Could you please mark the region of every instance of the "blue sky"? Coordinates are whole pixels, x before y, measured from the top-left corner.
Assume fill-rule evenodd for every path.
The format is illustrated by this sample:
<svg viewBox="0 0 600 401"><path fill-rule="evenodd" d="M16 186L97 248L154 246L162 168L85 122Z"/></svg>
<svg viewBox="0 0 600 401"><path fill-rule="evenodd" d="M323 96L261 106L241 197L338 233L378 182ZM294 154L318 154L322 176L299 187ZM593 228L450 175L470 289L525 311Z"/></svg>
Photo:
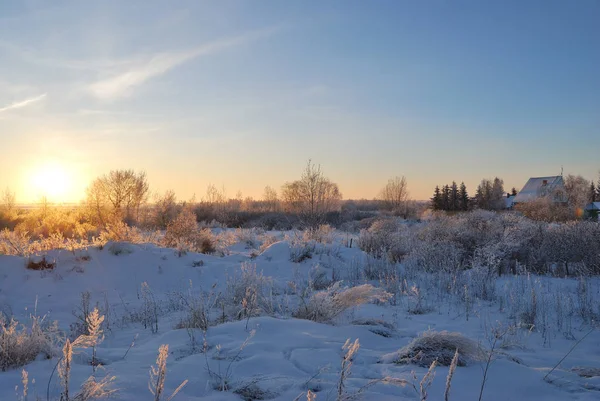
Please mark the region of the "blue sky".
<svg viewBox="0 0 600 401"><path fill-rule="evenodd" d="M523 185L529 176L558 174L561 170L596 179L600 168L600 1L330 1L97 1L1 1L0 6L0 187L12 187L21 201L32 201L48 188L31 185L43 170L60 171L69 180L55 200L76 200L83 197L86 184L96 176L118 167L145 170L155 191L174 189L182 199L203 195L209 182L226 188L231 197L238 191L259 198L265 185L276 187L298 176L309 157L340 185L345 198L374 197L390 176L406 175L414 199L428 198L435 185L464 180L472 193L481 178L501 176L507 187Z"/></svg>

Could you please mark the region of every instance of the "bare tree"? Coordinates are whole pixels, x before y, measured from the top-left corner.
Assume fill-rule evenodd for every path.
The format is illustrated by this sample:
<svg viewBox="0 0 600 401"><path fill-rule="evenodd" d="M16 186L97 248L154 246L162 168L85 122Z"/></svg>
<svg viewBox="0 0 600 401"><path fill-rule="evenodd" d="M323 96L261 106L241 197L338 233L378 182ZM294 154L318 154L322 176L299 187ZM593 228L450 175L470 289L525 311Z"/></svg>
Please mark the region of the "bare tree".
<svg viewBox="0 0 600 401"><path fill-rule="evenodd" d="M226 203L227 199L226 192L224 186L220 191L214 184L209 184L207 188L205 201L210 204L214 205Z"/></svg>
<svg viewBox="0 0 600 401"><path fill-rule="evenodd" d="M164 229L167 228L168 224L176 218L178 213L178 208L176 196L174 191L168 189L163 195L155 194L154 220L154 224L160 228Z"/></svg>
<svg viewBox="0 0 600 401"><path fill-rule="evenodd" d="M576 213L581 210L585 207L589 200L589 192L591 184L589 181L580 175L576 176L570 174L565 177L565 189L568 197L568 201L569 205L573 210Z"/></svg>
<svg viewBox="0 0 600 401"><path fill-rule="evenodd" d="M124 220L129 223L136 221L139 215L140 207L147 202L149 191L149 186L145 172L136 173L132 170L112 170L109 174L96 178L87 190L87 199L88 205L93 212L100 223L106 224L109 217Z"/></svg>
<svg viewBox="0 0 600 401"><path fill-rule="evenodd" d="M282 190L282 199L287 210L298 214L304 225L311 229L316 227L325 222L326 214L332 211L339 210L342 196L337 185L324 176L319 166L316 166L309 160L300 180L289 182L283 185Z"/></svg>
<svg viewBox="0 0 600 401"><path fill-rule="evenodd" d="M15 197L15 193L10 191L11 190L7 187L2 194L1 201L2 211L3 211L8 214L12 213L15 209L16 205Z"/></svg>
<svg viewBox="0 0 600 401"><path fill-rule="evenodd" d="M278 202L278 198L276 190L269 186L266 186L264 190L263 199L264 204L267 211L272 212L278 211L277 210Z"/></svg>
<svg viewBox="0 0 600 401"><path fill-rule="evenodd" d="M406 208L409 197L408 187L406 179L404 176L401 177L397 176L396 177L389 179L384 188L380 191L379 198L381 200L385 203L386 207L397 213L406 215Z"/></svg>
<svg viewBox="0 0 600 401"><path fill-rule="evenodd" d="M227 210L227 197L226 190L224 186L219 190L215 185L209 184L206 192L206 196L203 200L209 207L213 214L217 220L222 222L226 218Z"/></svg>

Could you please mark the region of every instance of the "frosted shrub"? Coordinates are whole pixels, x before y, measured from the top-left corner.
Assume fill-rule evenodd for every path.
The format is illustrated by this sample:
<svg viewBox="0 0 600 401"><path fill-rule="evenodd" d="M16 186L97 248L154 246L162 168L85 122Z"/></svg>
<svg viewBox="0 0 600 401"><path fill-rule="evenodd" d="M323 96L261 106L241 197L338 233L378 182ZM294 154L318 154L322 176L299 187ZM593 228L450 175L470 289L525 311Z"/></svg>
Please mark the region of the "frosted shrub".
<svg viewBox="0 0 600 401"><path fill-rule="evenodd" d="M236 242L244 243L247 249L254 249L258 247L258 237L263 234L262 230L255 228L245 229L247 228L239 228L235 230Z"/></svg>
<svg viewBox="0 0 600 401"><path fill-rule="evenodd" d="M152 242L151 238L147 238L139 228L130 226L123 222L118 221L112 224L106 226L106 230L100 233L97 242L103 245L109 242L118 242L141 243Z"/></svg>
<svg viewBox="0 0 600 401"><path fill-rule="evenodd" d="M592 322L598 319L598 315L595 313L600 312L600 308L596 311L594 308L594 294L589 280L583 277L579 279L577 287L577 298L578 302L577 311L583 322L588 323Z"/></svg>
<svg viewBox="0 0 600 401"><path fill-rule="evenodd" d="M296 263L300 263L307 259L311 259L316 249L316 243L313 241L303 242L305 241L296 240L291 242L290 243L290 261Z"/></svg>
<svg viewBox="0 0 600 401"><path fill-rule="evenodd" d="M566 275L581 274L596 274L600 273L600 244L597 239L600 237L600 224L591 222L569 222L571 223L550 225L544 232L543 238L539 249L543 253L546 264L559 263L564 269Z"/></svg>
<svg viewBox="0 0 600 401"><path fill-rule="evenodd" d="M328 276L326 271L317 263L309 272L309 280L311 288L315 290L323 290L329 287L332 283Z"/></svg>
<svg viewBox="0 0 600 401"><path fill-rule="evenodd" d="M496 294L496 279L497 277L493 268L485 267L477 267L465 272L465 274L470 296L482 300L491 301L495 300Z"/></svg>
<svg viewBox="0 0 600 401"><path fill-rule="evenodd" d="M42 319L33 316L31 327L27 327L12 319L9 322L0 312L0 371L5 371L23 366L36 359L38 355L43 354L48 358L53 354L51 334L52 330L46 330L42 328Z"/></svg>
<svg viewBox="0 0 600 401"><path fill-rule="evenodd" d="M199 329L206 331L209 326L209 319L210 309L215 306L216 298L214 292L206 293L200 291L199 295L194 294L192 285L190 280L190 288L187 296L181 295L180 302L187 308L187 313L176 326L177 329L185 328L188 329ZM188 331L191 337L194 335L193 331ZM192 342L193 346L195 343L193 340Z"/></svg>
<svg viewBox="0 0 600 401"><path fill-rule="evenodd" d="M421 243L417 244L406 258L404 263L408 271L414 274L418 272L457 271L462 267L462 254L460 249L454 244L450 242L437 242L433 243Z"/></svg>
<svg viewBox="0 0 600 401"><path fill-rule="evenodd" d="M257 272L255 264L243 262L241 266L240 273L228 278L226 292L224 297L221 301L232 306L238 310L234 313L238 319L247 318L258 315L263 311L269 314L273 313L271 301L271 291L273 284L272 278L263 276L262 272Z"/></svg>
<svg viewBox="0 0 600 401"><path fill-rule="evenodd" d="M5 229L0 232L0 254L8 255L21 256L27 256L31 254L30 245L31 239L26 232L19 232L19 233L7 230L9 229Z"/></svg>
<svg viewBox="0 0 600 401"><path fill-rule="evenodd" d="M386 355L382 358L382 362L388 363L407 364L416 364L422 367L429 367L435 360L439 364L445 366L450 366L458 349L458 366L466 366L469 362L480 361L484 358L484 354L479 347L478 343L458 333L443 331L439 332L433 331L426 331L398 351L394 353Z"/></svg>
<svg viewBox="0 0 600 401"><path fill-rule="evenodd" d="M196 215L190 210L186 208L182 210L175 220L168 224L166 232L163 241L164 246L178 249L181 254L189 251L193 252L208 253L214 253L216 249L214 237L208 228L200 230L196 221Z"/></svg>
<svg viewBox="0 0 600 401"><path fill-rule="evenodd" d="M301 305L299 309L294 313L294 317L319 322L331 322L337 317L347 310L360 305L375 301L385 302L389 299L391 295L383 290L368 284L361 285L356 287L341 287L339 281L324 291L313 293L308 301Z"/></svg>
<svg viewBox="0 0 600 401"><path fill-rule="evenodd" d="M396 220L392 219L386 219L384 220L376 220L369 229L364 229L360 231L360 235L358 241L359 248L377 258L387 258L392 262L396 262L400 261L409 253L410 245L410 234L409 230L406 226L398 224Z"/></svg>
<svg viewBox="0 0 600 401"><path fill-rule="evenodd" d="M362 268L364 277L365 279L370 280L388 281L388 279L397 276L397 265L391 262L386 259L378 259L374 257L370 256L366 256L363 260Z"/></svg>
<svg viewBox="0 0 600 401"><path fill-rule="evenodd" d="M421 315L426 314L432 311L432 308L425 304L426 298L423 293L422 289L416 285L413 285L409 287L405 284L406 290L403 294L406 296L407 306L407 313L415 315Z"/></svg>
<svg viewBox="0 0 600 401"><path fill-rule="evenodd" d="M130 254L134 252L133 245L132 247L131 243L125 242L110 242L106 244L107 251L116 256L122 255L126 255Z"/></svg>
<svg viewBox="0 0 600 401"><path fill-rule="evenodd" d="M306 241L315 241L319 243L326 244L331 244L333 241L335 229L329 225L320 225L316 228L308 229L304 231L303 236Z"/></svg>
<svg viewBox="0 0 600 401"><path fill-rule="evenodd" d="M264 235L262 236L261 237L261 244L259 248L259 252L261 253L265 251L269 246L277 242L278 242L278 238L272 235Z"/></svg>
<svg viewBox="0 0 600 401"><path fill-rule="evenodd" d="M229 253L228 248L234 245L239 241L234 231L228 230L223 230L216 235L213 235L215 250L212 252L216 252L221 255L226 255ZM207 230L203 232L205 232L212 235L212 231Z"/></svg>

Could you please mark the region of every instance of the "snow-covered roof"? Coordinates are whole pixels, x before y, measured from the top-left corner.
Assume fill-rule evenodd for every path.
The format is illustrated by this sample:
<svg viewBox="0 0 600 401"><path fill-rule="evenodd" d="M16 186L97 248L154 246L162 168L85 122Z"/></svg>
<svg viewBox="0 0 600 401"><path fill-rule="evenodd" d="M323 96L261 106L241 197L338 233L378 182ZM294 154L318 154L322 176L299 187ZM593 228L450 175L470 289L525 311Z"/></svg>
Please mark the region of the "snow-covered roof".
<svg viewBox="0 0 600 401"><path fill-rule="evenodd" d="M588 204L585 208L585 210L600 210L600 202L595 202Z"/></svg>
<svg viewBox="0 0 600 401"><path fill-rule="evenodd" d="M552 193L555 189L564 188L563 176L549 176L547 177L533 177L529 179L525 185L517 195L514 200L515 203L523 203L538 199Z"/></svg>

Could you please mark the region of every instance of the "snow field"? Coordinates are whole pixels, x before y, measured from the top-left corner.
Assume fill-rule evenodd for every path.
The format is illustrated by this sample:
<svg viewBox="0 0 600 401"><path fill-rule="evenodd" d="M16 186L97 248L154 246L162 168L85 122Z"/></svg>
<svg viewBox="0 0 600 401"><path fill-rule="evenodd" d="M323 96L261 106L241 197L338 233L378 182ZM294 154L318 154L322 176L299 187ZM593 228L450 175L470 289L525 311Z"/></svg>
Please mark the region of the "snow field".
<svg viewBox="0 0 600 401"><path fill-rule="evenodd" d="M502 332L487 377L482 400L594 400L600 398L600 377L581 377L572 369L580 367L600 369L600 332L592 331L544 381L544 376L596 323L595 319L600 313L600 279L564 279L527 275L492 277L476 270L460 273L423 273L371 258L358 249L344 247L346 236L331 234L320 242L308 242L287 233L287 239L263 247L251 238L229 244L223 257L190 253L179 255L176 251L149 245L115 243L72 253L65 250L47 252L47 258L57 262L54 271L27 271L25 257L0 256L0 311L26 325L31 314L44 317L45 321L57 321L61 337L73 336L72 327L81 313L82 292L90 292L90 306L97 306L105 318L105 338L97 350L102 366L95 374L115 376L116 397L121 400L153 399L147 387L149 366L155 363L160 345L169 344L165 392L167 396L184 380L190 380L174 400L237 400L252 396L276 400L291 400L310 389L321 400L335 400L345 341L359 339L360 347L355 356L346 387L348 397L359 391L365 400L412 400L420 398L410 385L403 387L379 382L386 377L403 378L418 385L428 368L417 363L399 365L385 357L396 352L427 330L457 332L476 343L485 354L491 347L494 331ZM350 308L329 322L319 323L292 317L315 295L335 282L341 281L339 292L346 286L369 284L386 289L391 295L387 301L374 301ZM453 378L450 400L479 399L485 358L458 367ZM45 399L49 377L58 360L57 354L51 359L39 358L23 367L29 372L31 396ZM0 400L18 399L15 387L21 384L21 368L0 372ZM71 380L75 389L92 373L90 349L75 354ZM205 335L201 328L177 328L189 315L191 306L204 310L210 323ZM428 395L431 400L442 399L448 367L438 366ZM61 390L56 373L49 385L50 399L59 399ZM158 333L150 329L156 318ZM285 233L273 233L280 240Z"/></svg>

